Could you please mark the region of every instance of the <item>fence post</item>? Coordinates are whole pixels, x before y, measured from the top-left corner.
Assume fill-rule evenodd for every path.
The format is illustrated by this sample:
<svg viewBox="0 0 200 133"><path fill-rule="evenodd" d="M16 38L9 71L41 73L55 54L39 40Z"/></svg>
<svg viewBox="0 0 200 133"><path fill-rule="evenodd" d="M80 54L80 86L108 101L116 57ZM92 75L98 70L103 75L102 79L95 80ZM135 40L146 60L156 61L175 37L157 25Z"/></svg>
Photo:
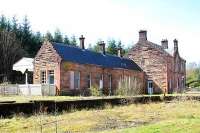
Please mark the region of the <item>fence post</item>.
<svg viewBox="0 0 200 133"><path fill-rule="evenodd" d="M16 83L17 89L17 95L19 95L20 91L19 89L19 85L17 84Z"/></svg>
<svg viewBox="0 0 200 133"><path fill-rule="evenodd" d="M30 88L29 84L27 84L28 92L29 90L29 94L31 97L31 86Z"/></svg>
<svg viewBox="0 0 200 133"><path fill-rule="evenodd" d="M4 83L4 97L6 94L6 85Z"/></svg>
<svg viewBox="0 0 200 133"><path fill-rule="evenodd" d="M49 92L48 97L50 94L50 84L48 84L49 88Z"/></svg>
<svg viewBox="0 0 200 133"><path fill-rule="evenodd" d="M41 92L42 97L43 95L43 91L42 84L40 84Z"/></svg>

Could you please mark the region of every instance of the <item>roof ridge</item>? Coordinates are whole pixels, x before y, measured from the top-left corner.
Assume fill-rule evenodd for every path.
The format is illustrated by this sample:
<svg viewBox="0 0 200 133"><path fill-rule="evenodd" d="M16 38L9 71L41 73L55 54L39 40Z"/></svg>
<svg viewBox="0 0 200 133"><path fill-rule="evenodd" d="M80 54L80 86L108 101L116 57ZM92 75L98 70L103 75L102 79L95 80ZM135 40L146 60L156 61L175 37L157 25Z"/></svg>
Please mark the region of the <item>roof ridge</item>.
<svg viewBox="0 0 200 133"><path fill-rule="evenodd" d="M80 49L82 49L76 46L71 45L63 43L52 42L50 43L55 44L63 46L71 47Z"/></svg>
<svg viewBox="0 0 200 133"><path fill-rule="evenodd" d="M66 44L62 43L52 42L54 46L54 44L60 45L65 47L68 46L66 47L76 48L84 51L85 50L89 52L90 52L103 55L106 56L110 56L119 58L123 59L127 59L127 58L116 56L118 55L114 55L107 53L105 53L105 55L99 52L94 51L87 49L82 49L79 47ZM130 60L129 58L128 60Z"/></svg>

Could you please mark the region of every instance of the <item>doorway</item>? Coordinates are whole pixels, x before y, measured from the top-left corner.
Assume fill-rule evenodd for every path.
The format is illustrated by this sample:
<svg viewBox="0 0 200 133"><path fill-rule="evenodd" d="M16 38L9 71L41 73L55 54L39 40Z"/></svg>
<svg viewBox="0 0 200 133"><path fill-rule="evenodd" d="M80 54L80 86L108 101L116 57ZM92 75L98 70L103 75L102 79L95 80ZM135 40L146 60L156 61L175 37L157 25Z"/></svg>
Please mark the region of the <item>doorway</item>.
<svg viewBox="0 0 200 133"><path fill-rule="evenodd" d="M148 94L151 94L149 95L153 94L153 81L152 80L148 80L147 88Z"/></svg>

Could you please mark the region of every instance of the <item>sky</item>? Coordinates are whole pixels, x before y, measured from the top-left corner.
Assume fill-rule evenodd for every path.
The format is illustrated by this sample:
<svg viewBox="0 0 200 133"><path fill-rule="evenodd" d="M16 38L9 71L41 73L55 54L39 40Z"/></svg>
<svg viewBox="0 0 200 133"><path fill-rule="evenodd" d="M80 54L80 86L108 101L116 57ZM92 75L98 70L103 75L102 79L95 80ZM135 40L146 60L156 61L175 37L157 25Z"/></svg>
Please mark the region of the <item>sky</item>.
<svg viewBox="0 0 200 133"><path fill-rule="evenodd" d="M90 44L94 44L100 39L106 41L112 38L119 40L126 46L133 46L138 40L138 30L147 30L148 40L160 44L162 39L168 39L169 43L169 47L173 48L173 40L177 37L179 45L179 50L181 57L185 58L187 62L200 62L200 45L199 41L200 37L200 0L0 0L0 14L3 14L8 17L16 16L20 21L26 14L28 17L33 31L39 31L43 33L49 31L53 33L58 27L63 34L71 35L75 35L78 37L83 34L86 38L86 45Z"/></svg>

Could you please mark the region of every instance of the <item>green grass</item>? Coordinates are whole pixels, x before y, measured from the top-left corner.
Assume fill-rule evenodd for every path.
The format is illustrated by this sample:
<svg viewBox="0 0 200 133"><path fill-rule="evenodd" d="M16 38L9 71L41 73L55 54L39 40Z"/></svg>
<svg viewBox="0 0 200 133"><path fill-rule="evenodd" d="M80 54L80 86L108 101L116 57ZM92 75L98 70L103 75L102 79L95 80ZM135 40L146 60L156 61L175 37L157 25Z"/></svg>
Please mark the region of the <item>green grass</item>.
<svg viewBox="0 0 200 133"><path fill-rule="evenodd" d="M152 124L145 125L134 128L130 128L118 130L109 131L106 133L113 132L130 133L163 133L199 133L200 131L200 119L197 119L194 118L190 119L177 119L167 120L159 122Z"/></svg>
<svg viewBox="0 0 200 133"><path fill-rule="evenodd" d="M102 110L85 110L77 111L69 113L65 112L57 115L53 114L38 114L28 117L23 116L23 114L14 116L13 118L7 119L0 119L0 132L7 133L14 133L21 132L19 133L32 132L41 132L41 128L44 133L54 133L56 129L56 122L57 124L58 132L64 132L68 131L77 132L91 132L120 133L135 133L173 133L175 132L180 133L196 133L200 132L200 101L173 101L169 103L160 102L162 103L136 104L126 106L122 106L111 108L111 106L107 104L106 109Z"/></svg>
<svg viewBox="0 0 200 133"><path fill-rule="evenodd" d="M155 105L156 104L150 105L151 107L148 112L150 112L155 113L151 117L151 113L147 116L144 115L141 119L146 119L146 124L141 125L128 128L120 129L109 130L104 132L105 133L114 133L118 132L123 133L169 133L199 133L200 131L200 105L199 101L175 101L172 103L168 103L164 105L162 105L162 103Z"/></svg>

